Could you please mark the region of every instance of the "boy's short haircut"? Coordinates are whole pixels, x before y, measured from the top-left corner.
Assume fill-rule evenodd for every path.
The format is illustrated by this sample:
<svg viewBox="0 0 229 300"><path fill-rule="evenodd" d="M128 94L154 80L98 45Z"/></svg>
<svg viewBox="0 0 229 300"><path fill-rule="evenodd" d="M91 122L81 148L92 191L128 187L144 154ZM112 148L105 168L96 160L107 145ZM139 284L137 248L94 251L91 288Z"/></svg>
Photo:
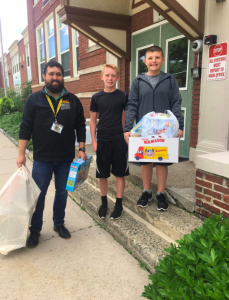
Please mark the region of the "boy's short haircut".
<svg viewBox="0 0 229 300"><path fill-rule="evenodd" d="M162 53L162 57L164 57L162 48L158 46L153 46L149 48L148 48L145 53L145 57L146 59L146 54L150 52L156 52L154 51L161 52Z"/></svg>
<svg viewBox="0 0 229 300"><path fill-rule="evenodd" d="M110 68L116 70L119 77L120 73L119 75L119 71L118 67L112 64L105 64L105 65L102 70L101 74L103 75L104 72L106 68Z"/></svg>

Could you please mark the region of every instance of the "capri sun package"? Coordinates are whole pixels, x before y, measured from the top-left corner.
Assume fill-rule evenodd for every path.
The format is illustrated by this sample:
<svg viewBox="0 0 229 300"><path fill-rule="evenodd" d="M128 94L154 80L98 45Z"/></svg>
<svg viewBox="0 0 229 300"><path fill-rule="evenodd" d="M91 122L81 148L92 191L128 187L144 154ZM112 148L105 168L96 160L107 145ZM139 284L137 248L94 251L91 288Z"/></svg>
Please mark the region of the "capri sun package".
<svg viewBox="0 0 229 300"><path fill-rule="evenodd" d="M80 158L79 158L72 162L70 169L66 187L66 190L74 192L72 191L76 190L87 178L92 157L93 156L87 155L86 161L85 161Z"/></svg>
<svg viewBox="0 0 229 300"><path fill-rule="evenodd" d="M159 113L151 112L144 116L136 125L131 131L131 135L129 139L129 161L136 162L149 162L174 163L178 163L179 151L179 138L177 138L179 130L179 124L176 118L171 111L168 110L163 113Z"/></svg>

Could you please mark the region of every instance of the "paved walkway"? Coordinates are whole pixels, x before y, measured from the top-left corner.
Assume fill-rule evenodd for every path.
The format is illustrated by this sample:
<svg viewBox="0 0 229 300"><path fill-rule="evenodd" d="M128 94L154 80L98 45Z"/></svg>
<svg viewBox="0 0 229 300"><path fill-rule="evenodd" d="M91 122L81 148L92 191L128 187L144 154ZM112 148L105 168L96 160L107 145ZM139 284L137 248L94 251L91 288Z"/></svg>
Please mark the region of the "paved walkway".
<svg viewBox="0 0 229 300"><path fill-rule="evenodd" d="M144 285L148 284L148 272L141 269L135 259L103 229L98 226L91 217L69 198L66 211L66 227L70 230L72 238L68 240L61 239L53 230L52 215L52 205L54 197L54 184L51 182L46 199L46 205L44 215L44 223L38 247L34 249L23 248L12 252L6 256L0 255L0 280L1 284L0 293L0 299L9 300L73 300L77 299L88 300L129 300L142 299L141 294L144 290ZM0 132L0 190L9 178L17 168L16 161L18 149L5 135ZM27 166L31 171L32 167L32 162L27 159Z"/></svg>

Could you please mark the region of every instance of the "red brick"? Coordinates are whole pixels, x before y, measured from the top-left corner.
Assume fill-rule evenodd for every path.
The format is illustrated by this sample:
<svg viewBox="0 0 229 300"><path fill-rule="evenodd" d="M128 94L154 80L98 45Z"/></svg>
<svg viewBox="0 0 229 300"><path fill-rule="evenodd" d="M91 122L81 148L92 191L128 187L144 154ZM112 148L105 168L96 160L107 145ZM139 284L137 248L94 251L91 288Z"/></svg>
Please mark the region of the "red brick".
<svg viewBox="0 0 229 300"><path fill-rule="evenodd" d="M229 218L229 213L228 213L224 211L223 210L223 214L224 218Z"/></svg>
<svg viewBox="0 0 229 300"><path fill-rule="evenodd" d="M214 202L214 204L228 211L229 211L229 205L219 201L217 200L212 201Z"/></svg>
<svg viewBox="0 0 229 300"><path fill-rule="evenodd" d="M211 205L208 203L203 203L204 208L205 208L211 211L212 212L217 213L215 214L220 214L220 209L216 208L215 206Z"/></svg>
<svg viewBox="0 0 229 300"><path fill-rule="evenodd" d="M198 134L196 133L194 134L190 134L190 137L196 139L198 139Z"/></svg>
<svg viewBox="0 0 229 300"><path fill-rule="evenodd" d="M195 187L196 191L201 192L202 192L202 187L201 186L195 185Z"/></svg>
<svg viewBox="0 0 229 300"><path fill-rule="evenodd" d="M197 144L197 142L195 143L190 143L190 147L195 148L196 148Z"/></svg>
<svg viewBox="0 0 229 300"><path fill-rule="evenodd" d="M195 100L193 101L191 102L193 103L195 101L199 102L200 98L200 96L194 95L196 96L192 96L192 100Z"/></svg>
<svg viewBox="0 0 229 300"><path fill-rule="evenodd" d="M223 179L219 177L207 174L206 175L206 180L216 183L221 184L222 186L223 180Z"/></svg>
<svg viewBox="0 0 229 300"><path fill-rule="evenodd" d="M199 120L199 114L195 115L193 114L191 117L192 120Z"/></svg>
<svg viewBox="0 0 229 300"><path fill-rule="evenodd" d="M196 177L203 178L203 173L198 170L196 172Z"/></svg>
<svg viewBox="0 0 229 300"><path fill-rule="evenodd" d="M217 199L220 200L222 199L222 194L220 194L216 192L215 192L212 190L204 189L204 194L207 195L208 195Z"/></svg>
<svg viewBox="0 0 229 300"><path fill-rule="evenodd" d="M223 198L224 202L229 203L229 195L224 194Z"/></svg>
<svg viewBox="0 0 229 300"><path fill-rule="evenodd" d="M196 197L202 199L203 200L207 200L205 201L211 202L211 198L205 195L201 194L197 192L195 194Z"/></svg>
<svg viewBox="0 0 229 300"><path fill-rule="evenodd" d="M218 185L214 185L214 188L215 190L225 194L229 195L229 188L226 188L222 186Z"/></svg>
<svg viewBox="0 0 229 300"><path fill-rule="evenodd" d="M197 199L196 200L196 204L199 206L203 206L203 202L201 200Z"/></svg>
<svg viewBox="0 0 229 300"><path fill-rule="evenodd" d="M191 120L191 124L194 125L198 125L199 121L197 120Z"/></svg>
<svg viewBox="0 0 229 300"><path fill-rule="evenodd" d="M209 182L203 181L205 180L201 180L197 178L196 177L196 182L195 180L196 184L209 188L212 188L212 184Z"/></svg>
<svg viewBox="0 0 229 300"><path fill-rule="evenodd" d="M193 90L192 93L192 95L196 96L194 95L200 95L200 90Z"/></svg>

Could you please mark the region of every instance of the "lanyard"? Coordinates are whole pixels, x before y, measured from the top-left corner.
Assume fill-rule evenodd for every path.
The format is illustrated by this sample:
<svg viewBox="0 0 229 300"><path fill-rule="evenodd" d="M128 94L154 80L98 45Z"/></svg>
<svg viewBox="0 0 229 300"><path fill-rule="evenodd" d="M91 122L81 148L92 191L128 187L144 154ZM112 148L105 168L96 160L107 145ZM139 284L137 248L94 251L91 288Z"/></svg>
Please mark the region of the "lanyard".
<svg viewBox="0 0 229 300"><path fill-rule="evenodd" d="M55 118L55 122L57 122L57 115L58 113L63 100L63 98L61 98L58 104L57 110L55 114L55 111L53 105L48 95L46 95L46 97L54 114Z"/></svg>

